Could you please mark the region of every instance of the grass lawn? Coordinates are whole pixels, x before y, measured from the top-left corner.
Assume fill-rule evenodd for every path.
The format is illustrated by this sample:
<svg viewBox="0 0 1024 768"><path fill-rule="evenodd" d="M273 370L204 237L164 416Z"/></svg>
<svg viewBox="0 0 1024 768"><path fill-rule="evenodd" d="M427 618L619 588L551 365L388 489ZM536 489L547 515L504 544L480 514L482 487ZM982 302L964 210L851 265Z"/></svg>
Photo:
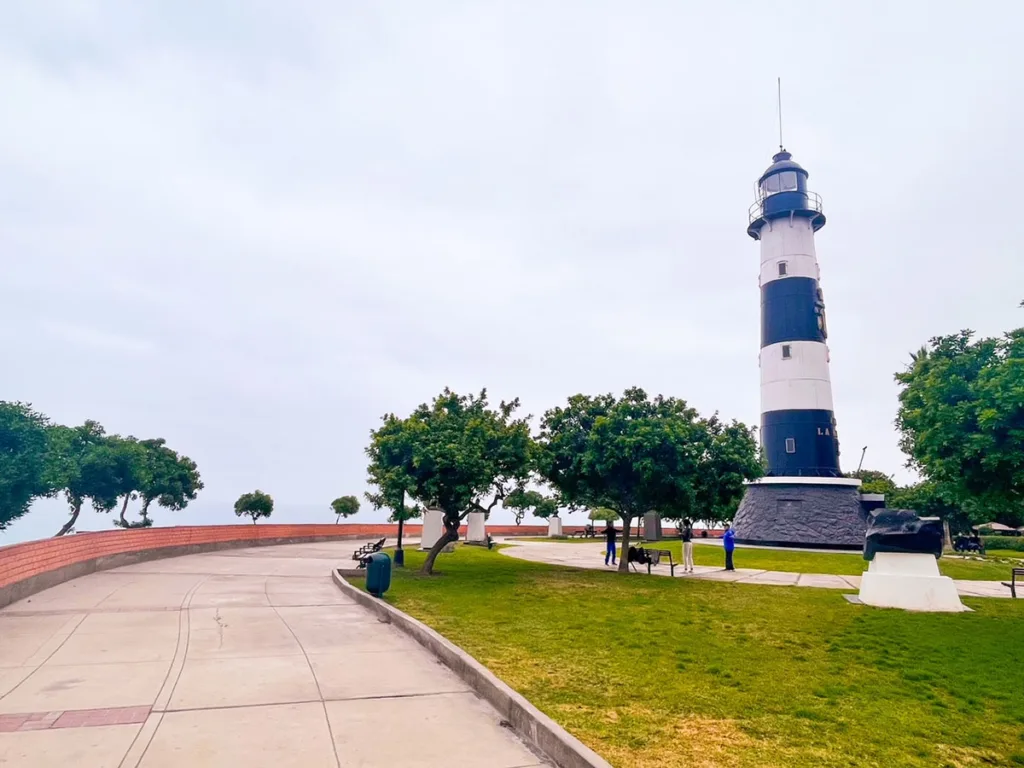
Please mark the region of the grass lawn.
<svg viewBox="0 0 1024 768"><path fill-rule="evenodd" d="M860 575L868 566L859 553L826 553L789 550L755 549L738 546L734 556L736 567L791 572L848 575ZM993 580L1008 580L1013 563L994 561L991 552L988 560L967 560L955 557L943 557L938 561L941 573L956 579ZM694 561L696 565L724 565L724 554L720 546L695 540ZM530 539L534 541L556 541L567 546L589 546L595 549L595 557L603 558L604 544L602 540L558 539ZM674 559L681 561L681 540L664 540L651 545L658 548L672 550Z"/></svg>
<svg viewBox="0 0 1024 768"><path fill-rule="evenodd" d="M954 615L914 614L851 605L835 590L741 585L569 569L522 561L483 548L462 547L438 558L439 575L423 577L414 572L424 554L407 549L408 569L396 569L388 600L461 646L617 767L795 766L1024 766L1024 601L967 599L975 613Z"/></svg>

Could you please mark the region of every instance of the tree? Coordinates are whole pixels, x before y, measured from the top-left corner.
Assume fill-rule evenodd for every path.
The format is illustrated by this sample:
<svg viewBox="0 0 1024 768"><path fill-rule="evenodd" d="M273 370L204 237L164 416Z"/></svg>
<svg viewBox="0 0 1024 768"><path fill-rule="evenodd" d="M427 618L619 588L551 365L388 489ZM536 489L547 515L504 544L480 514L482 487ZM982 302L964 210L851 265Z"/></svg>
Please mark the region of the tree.
<svg viewBox="0 0 1024 768"><path fill-rule="evenodd" d="M422 404L406 419L401 420L391 414L385 415L383 426L371 433L371 443L367 450L371 460L371 478L376 464L388 472L394 471L396 487L404 485L413 499L442 510L444 531L428 554L421 571L430 575L437 556L446 545L458 540L460 522L470 512L490 512L512 489L526 482L530 467L531 438L527 420L512 418L519 405L518 400L500 403L496 409L489 406L485 389L478 395L460 396L447 388L429 404Z"/></svg>
<svg viewBox="0 0 1024 768"><path fill-rule="evenodd" d="M589 520L596 521L613 522L619 518L618 514L615 510L602 507L598 507L591 510L589 514Z"/></svg>
<svg viewBox="0 0 1024 768"><path fill-rule="evenodd" d="M114 508L125 486L130 483L124 478L127 464L120 438L106 436L104 428L95 421L86 421L81 427L52 427L50 432L55 488L63 490L71 512L70 517L55 536L63 536L73 529L83 505L88 500L96 511L107 512Z"/></svg>
<svg viewBox="0 0 1024 768"><path fill-rule="evenodd" d="M630 388L618 399L610 394L594 396L574 395L565 407L550 409L543 417L539 441L541 474L557 489L563 501L574 506L603 507L614 510L623 522L622 556L618 570L627 573L631 522L651 509L695 517L702 504L710 514L742 490L742 481L760 475L756 446L747 428L738 423L724 428L717 419L703 420L682 400L658 396L652 400L641 388ZM730 442L735 433L746 438Z"/></svg>
<svg viewBox="0 0 1024 768"><path fill-rule="evenodd" d="M125 518L129 501L138 498L140 489L145 485L148 476L147 451L136 438L130 436L126 438L114 435L105 438L114 462L117 481L116 493L122 500L119 518L114 524L121 527L147 527L144 523L136 524L129 523Z"/></svg>
<svg viewBox="0 0 1024 768"><path fill-rule="evenodd" d="M889 496L896 491L897 486L892 477L880 471L865 469L850 473L847 473L847 477L861 480L862 484L860 489L862 493L883 494L887 496L886 503L889 504Z"/></svg>
<svg viewBox="0 0 1024 768"><path fill-rule="evenodd" d="M932 339L925 355L921 355L903 372L895 375L900 388L897 422L902 450L909 456L908 464L934 485L936 495L969 512L1015 526L1024 521L1024 327L999 337L974 340L971 330Z"/></svg>
<svg viewBox="0 0 1024 768"><path fill-rule="evenodd" d="M413 463L413 450L405 422L391 413L383 417L383 425L371 434L371 444L365 449L370 461L368 471L370 484L377 488L377 492L366 492L365 497L376 510L390 509L389 521L398 523L398 537L395 558L395 565L404 565L404 554L402 548L405 521L419 517L421 513L420 505L406 505L405 500L414 488L412 477Z"/></svg>
<svg viewBox="0 0 1024 768"><path fill-rule="evenodd" d="M347 518L354 515L358 512L360 505L359 500L353 495L336 498L331 504L331 508L336 515L336 523L339 523L342 517Z"/></svg>
<svg viewBox="0 0 1024 768"><path fill-rule="evenodd" d="M558 517L559 504L557 499L543 494L535 490L527 490L521 486L510 491L502 503L503 508L512 510L515 517L516 526L520 525L527 512L531 512L533 516L545 520L551 517Z"/></svg>
<svg viewBox="0 0 1024 768"><path fill-rule="evenodd" d="M258 490L248 493L242 494L235 503L234 508L236 516L249 516L255 525L259 518L269 518L273 512L274 503L271 496Z"/></svg>
<svg viewBox="0 0 1024 768"><path fill-rule="evenodd" d="M695 483L696 491L694 508L678 511L687 513L672 515L669 509L662 515L676 520L697 519L708 521L713 525L732 520L738 508L746 489L745 482L763 476L764 469L757 440L749 427L735 420L727 424L720 420L717 413L702 422L708 431L708 443L699 459L700 470Z"/></svg>
<svg viewBox="0 0 1024 768"><path fill-rule="evenodd" d="M53 489L50 467L49 421L45 416L33 410L30 404L0 401L0 531L27 512L33 499L51 494Z"/></svg>
<svg viewBox="0 0 1024 768"><path fill-rule="evenodd" d="M145 465L144 482L138 492L143 504L140 514L142 519L140 523L128 523L127 527L147 527L151 522L148 515L151 504L155 501L159 506L169 510L179 511L187 507L204 487L196 462L166 446L166 441L162 438L140 440L140 444L145 450L144 467Z"/></svg>

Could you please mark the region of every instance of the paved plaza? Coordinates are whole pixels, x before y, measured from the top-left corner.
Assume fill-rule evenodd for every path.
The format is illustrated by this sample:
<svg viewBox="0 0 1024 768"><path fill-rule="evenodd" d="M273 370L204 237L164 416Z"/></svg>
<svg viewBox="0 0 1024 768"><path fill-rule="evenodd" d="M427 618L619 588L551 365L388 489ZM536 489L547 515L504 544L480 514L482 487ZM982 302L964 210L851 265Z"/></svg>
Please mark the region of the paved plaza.
<svg viewBox="0 0 1024 768"><path fill-rule="evenodd" d="M723 567L705 566L694 566L694 572L684 574L680 565L675 571L676 578L699 579L747 584L827 588L854 591L860 588L860 576L800 573L738 568L734 571L726 571ZM610 566L604 566L604 542L573 543L503 540L501 542L515 545L501 550L503 554L531 561L585 569L612 570ZM954 580L961 597L984 597L1011 598L1010 590L999 581ZM663 565L652 567L652 575L670 576L667 560ZM741 548L736 551L738 560L742 554ZM639 570L646 573L646 567L637 566ZM717 546L700 543L694 546Z"/></svg>
<svg viewBox="0 0 1024 768"><path fill-rule="evenodd" d="M520 768L542 764L465 684L416 643L342 595L331 580L331 569L347 564L356 541L245 549L159 560L97 573L49 589L0 611L0 766L43 768L205 768L215 766L255 768L327 768L391 766L445 766L449 768Z"/></svg>

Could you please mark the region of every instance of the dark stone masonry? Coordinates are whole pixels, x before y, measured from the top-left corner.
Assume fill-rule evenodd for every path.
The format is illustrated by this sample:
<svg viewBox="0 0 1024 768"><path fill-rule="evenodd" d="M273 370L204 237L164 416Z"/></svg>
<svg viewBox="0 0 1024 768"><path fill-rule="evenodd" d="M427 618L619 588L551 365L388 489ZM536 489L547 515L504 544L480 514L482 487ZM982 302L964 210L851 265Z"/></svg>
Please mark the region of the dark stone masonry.
<svg viewBox="0 0 1024 768"><path fill-rule="evenodd" d="M867 526L867 515L863 510L858 487L842 485L780 484L753 484L749 485L734 519L734 526L737 543L852 550L863 550Z"/></svg>

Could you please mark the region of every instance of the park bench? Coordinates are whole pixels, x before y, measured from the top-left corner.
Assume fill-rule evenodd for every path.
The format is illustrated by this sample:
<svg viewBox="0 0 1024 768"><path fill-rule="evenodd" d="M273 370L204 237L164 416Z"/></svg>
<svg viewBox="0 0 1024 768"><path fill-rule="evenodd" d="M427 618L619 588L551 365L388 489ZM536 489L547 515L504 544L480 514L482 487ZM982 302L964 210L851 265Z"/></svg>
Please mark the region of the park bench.
<svg viewBox="0 0 1024 768"><path fill-rule="evenodd" d="M360 568L365 567L363 560L369 555L373 554L382 550L387 538L383 538L374 543L364 545L353 552L351 560L360 562Z"/></svg>
<svg viewBox="0 0 1024 768"><path fill-rule="evenodd" d="M670 570L670 575L674 576L674 569L676 565L670 550L648 549L641 547L636 547L630 546L627 556L628 561L635 571L637 570L635 563L646 564L648 574L651 574L651 567L659 565L662 558L667 557L669 562Z"/></svg>
<svg viewBox="0 0 1024 768"><path fill-rule="evenodd" d="M583 529L576 531L572 534L573 538L592 538L596 537L596 531L594 525L585 525Z"/></svg>
<svg viewBox="0 0 1024 768"><path fill-rule="evenodd" d="M1011 582L1003 582L1004 586L1010 587L1012 597L1016 599L1016 582L1019 577L1024 585L1024 568L1013 568L1011 574Z"/></svg>

